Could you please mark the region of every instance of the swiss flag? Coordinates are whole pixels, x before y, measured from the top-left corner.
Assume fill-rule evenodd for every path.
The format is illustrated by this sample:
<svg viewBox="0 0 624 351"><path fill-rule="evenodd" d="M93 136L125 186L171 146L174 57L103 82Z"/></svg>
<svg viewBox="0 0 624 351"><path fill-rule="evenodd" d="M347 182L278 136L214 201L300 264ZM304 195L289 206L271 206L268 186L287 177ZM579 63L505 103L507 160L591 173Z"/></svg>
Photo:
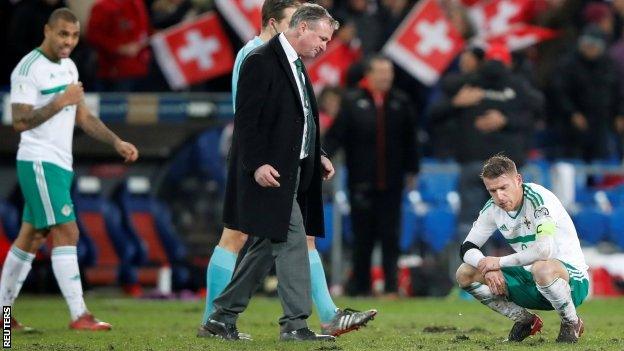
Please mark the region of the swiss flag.
<svg viewBox="0 0 624 351"><path fill-rule="evenodd" d="M558 36L558 32L551 29L524 24L517 24L509 29L507 32L497 35L488 37L486 42L491 43L496 42L504 44L512 51L521 50L543 41L552 39Z"/></svg>
<svg viewBox="0 0 624 351"><path fill-rule="evenodd" d="M227 38L215 13L211 11L192 22L182 24L160 32L152 36L151 43L157 60L170 86L174 89L180 89L192 84L208 80L214 77L231 72L233 65L234 58L231 45Z"/></svg>
<svg viewBox="0 0 624 351"><path fill-rule="evenodd" d="M462 50L464 42L460 34L445 16L443 11L436 0L422 0L410 12L383 48L384 53L404 69L429 86L434 84L456 55Z"/></svg>
<svg viewBox="0 0 624 351"><path fill-rule="evenodd" d="M515 24L529 21L533 13L532 8L534 0L491 0L489 1L483 1L470 8L468 12L471 20L478 32L477 36L482 37L497 35L506 32Z"/></svg>
<svg viewBox="0 0 624 351"><path fill-rule="evenodd" d="M241 38L245 42L253 38L259 31L261 24L261 11L264 0L215 0L215 4L219 11Z"/></svg>
<svg viewBox="0 0 624 351"><path fill-rule="evenodd" d="M306 64L307 70L315 90L317 93L326 86L342 86L345 82L345 75L352 62L357 61L361 55L361 50L350 46L342 41L337 40L331 42L328 46L327 50L322 54Z"/></svg>

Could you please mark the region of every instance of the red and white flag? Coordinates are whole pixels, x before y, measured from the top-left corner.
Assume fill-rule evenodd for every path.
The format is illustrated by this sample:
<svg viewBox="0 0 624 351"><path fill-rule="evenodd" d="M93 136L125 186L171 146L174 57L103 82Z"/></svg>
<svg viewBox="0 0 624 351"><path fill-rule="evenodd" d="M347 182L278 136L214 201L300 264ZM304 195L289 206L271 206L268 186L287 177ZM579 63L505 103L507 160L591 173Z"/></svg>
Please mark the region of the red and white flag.
<svg viewBox="0 0 624 351"><path fill-rule="evenodd" d="M310 62L306 64L307 70L313 85L314 89L317 93L326 86L344 86L346 73L352 62L357 61L361 55L361 50L358 48L353 48L346 43L337 40L331 42L325 52Z"/></svg>
<svg viewBox="0 0 624 351"><path fill-rule="evenodd" d="M523 24L517 24L511 28L506 32L499 35L491 36L487 38L487 42L491 43L495 42L505 44L510 51L521 50L541 42L552 39L558 36L557 31L542 27Z"/></svg>
<svg viewBox="0 0 624 351"><path fill-rule="evenodd" d="M157 61L169 84L174 89L179 89L231 72L233 66L234 58L231 45L215 13L209 12L193 21L172 27L164 31L159 32L151 37L151 42Z"/></svg>
<svg viewBox="0 0 624 351"><path fill-rule="evenodd" d="M400 66L427 85L431 85L436 82L457 54L462 50L464 42L460 34L449 21L436 0L422 0L410 12L383 48L383 52Z"/></svg>
<svg viewBox="0 0 624 351"><path fill-rule="evenodd" d="M532 13L531 8L533 0L491 0L480 2L468 9L468 13L471 20L477 31L477 37L488 37L494 35L498 35L508 31L515 24L529 21Z"/></svg>
<svg viewBox="0 0 624 351"><path fill-rule="evenodd" d="M245 43L259 33L262 18L261 11L264 0L215 0L215 4L219 11Z"/></svg>

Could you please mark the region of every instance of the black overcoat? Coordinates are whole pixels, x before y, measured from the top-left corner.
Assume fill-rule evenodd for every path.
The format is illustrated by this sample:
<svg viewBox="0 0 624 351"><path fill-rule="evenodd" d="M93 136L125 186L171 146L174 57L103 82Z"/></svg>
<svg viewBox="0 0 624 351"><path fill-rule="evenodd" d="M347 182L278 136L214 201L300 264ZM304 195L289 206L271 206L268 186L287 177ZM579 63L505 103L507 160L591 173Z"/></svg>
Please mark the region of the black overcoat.
<svg viewBox="0 0 624 351"><path fill-rule="evenodd" d="M297 198L302 214L307 235L324 237L324 229L321 184L320 145L318 109L310 80L306 72L306 87L311 104L316 129L314 154L307 157L301 162L299 158L304 124L303 108L293 72L277 36L251 52L242 65L238 81L232 147L230 151L224 209L224 226L251 235L281 241L286 241L293 202L298 167L302 166ZM279 180L280 188L262 188L254 179L254 171L265 163L273 166L280 174Z"/></svg>

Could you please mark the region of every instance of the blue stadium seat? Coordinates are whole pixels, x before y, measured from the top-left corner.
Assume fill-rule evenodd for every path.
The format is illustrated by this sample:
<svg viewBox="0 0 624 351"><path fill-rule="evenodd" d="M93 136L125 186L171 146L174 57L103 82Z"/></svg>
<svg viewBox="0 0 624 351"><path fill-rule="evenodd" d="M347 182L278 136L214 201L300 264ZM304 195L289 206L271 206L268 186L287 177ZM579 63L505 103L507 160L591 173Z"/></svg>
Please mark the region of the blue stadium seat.
<svg viewBox="0 0 624 351"><path fill-rule="evenodd" d="M0 262L3 262L11 246L13 241L17 236L19 229L19 215L17 209L9 203L3 200L0 200Z"/></svg>
<svg viewBox="0 0 624 351"><path fill-rule="evenodd" d="M621 249L624 250L624 206L619 206L614 208L609 218L609 239Z"/></svg>
<svg viewBox="0 0 624 351"><path fill-rule="evenodd" d="M411 203L406 199L404 199L402 206L400 241L400 251L407 254L415 245L418 239L422 223L421 222L422 219L416 214Z"/></svg>
<svg viewBox="0 0 624 351"><path fill-rule="evenodd" d="M420 174L418 184L418 189L421 195L423 201L431 204L440 205L447 203L447 194L457 190L459 174L452 172L426 172Z"/></svg>
<svg viewBox="0 0 624 351"><path fill-rule="evenodd" d="M123 212L123 216L128 232L137 237L143 242L146 249L140 263L144 265L161 267L170 265L172 272L172 281L174 288L181 288L186 287L190 279L190 273L185 264L187 251L175 230L171 218L171 213L167 206L162 202L150 195L148 191L142 192L132 191L130 184L132 180L128 180L122 187L117 197L121 208Z"/></svg>
<svg viewBox="0 0 624 351"><path fill-rule="evenodd" d="M325 202L323 207L324 215L324 220L325 238L316 238L315 242L317 250L319 251L319 253L325 254L329 252L331 248L333 237L333 221L333 211L334 207L333 203L329 202Z"/></svg>
<svg viewBox="0 0 624 351"><path fill-rule="evenodd" d="M226 177L226 169L224 161L220 151L220 145L222 130L222 128L214 128L201 133L195 142L193 150L192 157L199 173L218 183L220 189L225 189Z"/></svg>
<svg viewBox="0 0 624 351"><path fill-rule="evenodd" d="M610 202L613 207L617 207L624 206L624 185L620 185L605 191Z"/></svg>
<svg viewBox="0 0 624 351"><path fill-rule="evenodd" d="M608 217L595 206L586 206L573 216L573 220L580 239L586 243L593 245L605 239L608 232Z"/></svg>
<svg viewBox="0 0 624 351"><path fill-rule="evenodd" d="M130 242L122 224L121 211L98 193L83 193L75 191L73 197L77 219L81 229L81 237L89 237L94 244L95 252L93 266L87 269L85 273L90 284L99 285L108 285L119 283L124 286L137 283L137 273L132 261L137 248Z"/></svg>
<svg viewBox="0 0 624 351"><path fill-rule="evenodd" d="M436 253L440 253L454 237L456 232L456 217L452 210L449 206L438 206L429 210L424 216L423 223L422 237L424 242Z"/></svg>

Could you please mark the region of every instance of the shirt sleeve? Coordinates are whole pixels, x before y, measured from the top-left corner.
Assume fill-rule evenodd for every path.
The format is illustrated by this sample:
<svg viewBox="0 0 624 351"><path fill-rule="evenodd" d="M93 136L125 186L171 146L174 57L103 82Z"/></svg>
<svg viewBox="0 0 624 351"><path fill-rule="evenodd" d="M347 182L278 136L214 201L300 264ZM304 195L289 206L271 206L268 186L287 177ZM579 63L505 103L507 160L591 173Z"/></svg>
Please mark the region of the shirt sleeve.
<svg viewBox="0 0 624 351"><path fill-rule="evenodd" d="M36 102L38 91L36 84L30 76L19 76L13 78L11 82L10 102L15 103L32 105L35 106Z"/></svg>
<svg viewBox="0 0 624 351"><path fill-rule="evenodd" d="M479 216L473 225L464 242L471 242L480 248L481 248L494 232L497 228L496 224L492 216L491 207L482 210ZM479 249L473 248L465 253L463 258L464 262L476 268L480 260L485 257Z"/></svg>
<svg viewBox="0 0 624 351"><path fill-rule="evenodd" d="M500 267L523 266L531 264L538 260L546 260L553 257L555 252L554 237L557 230L557 225L555 221L551 216L552 206L548 206L543 203L534 209L533 217L533 221L536 232L536 236L535 243L524 250L507 256L501 257L500 262Z"/></svg>

